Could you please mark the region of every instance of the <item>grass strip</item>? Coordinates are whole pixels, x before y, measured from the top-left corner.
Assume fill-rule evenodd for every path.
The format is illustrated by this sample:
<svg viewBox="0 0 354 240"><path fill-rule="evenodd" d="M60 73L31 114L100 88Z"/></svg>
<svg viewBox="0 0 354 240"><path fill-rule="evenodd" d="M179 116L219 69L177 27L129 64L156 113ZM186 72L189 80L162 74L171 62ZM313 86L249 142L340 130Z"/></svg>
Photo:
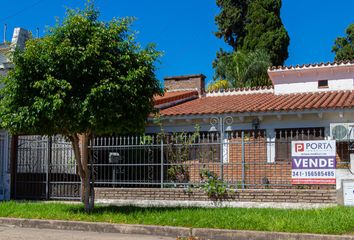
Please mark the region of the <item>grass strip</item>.
<svg viewBox="0 0 354 240"><path fill-rule="evenodd" d="M186 208L178 207L174 208L168 207L135 207L129 206L121 207L96 205L94 211L91 213L84 212L83 205L79 204L53 203L33 202L27 201L23 202L10 201L6 202L0 202L0 217L64 220L99 222L134 224L161 225L166 226L176 226L200 228L212 228L242 230L273 231L282 232L310 233L325 234L354 234L354 208L341 206L335 207L316 209L299 209L243 208Z"/></svg>

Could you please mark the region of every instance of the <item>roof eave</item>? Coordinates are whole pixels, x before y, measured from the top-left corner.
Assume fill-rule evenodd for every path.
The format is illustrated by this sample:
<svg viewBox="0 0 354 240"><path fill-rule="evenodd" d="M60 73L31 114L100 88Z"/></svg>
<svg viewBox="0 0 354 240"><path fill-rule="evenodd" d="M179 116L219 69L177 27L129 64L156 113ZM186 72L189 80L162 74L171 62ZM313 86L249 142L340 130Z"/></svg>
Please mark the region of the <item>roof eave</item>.
<svg viewBox="0 0 354 240"><path fill-rule="evenodd" d="M313 113L315 114L319 113L342 112L349 112L354 111L354 107L349 107L343 108L337 107L339 108L329 108L307 109L302 109L287 111L281 111L283 110L275 111L271 111L249 112L240 112L218 113L195 114L172 115L161 115L162 118L167 119L175 120L182 119L201 119L215 117L215 116L224 117L228 116L235 117L242 117L263 116L282 115L305 114L309 114ZM152 120L154 119L150 117L148 120Z"/></svg>

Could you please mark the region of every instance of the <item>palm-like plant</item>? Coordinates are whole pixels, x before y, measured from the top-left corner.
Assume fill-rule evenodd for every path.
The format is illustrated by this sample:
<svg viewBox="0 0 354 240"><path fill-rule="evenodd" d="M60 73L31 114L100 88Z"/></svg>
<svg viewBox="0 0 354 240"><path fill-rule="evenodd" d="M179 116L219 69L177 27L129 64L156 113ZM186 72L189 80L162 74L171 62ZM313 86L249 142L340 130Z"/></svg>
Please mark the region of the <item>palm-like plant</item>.
<svg viewBox="0 0 354 240"><path fill-rule="evenodd" d="M262 50L258 50L251 52L247 52L237 51L230 54L224 54L214 63L215 73L215 79L225 79L229 82L231 86L236 88L241 87L267 86L272 84L270 80L267 73L267 69L271 66L270 56L266 51ZM218 81L213 83L208 87L215 89L217 86Z"/></svg>
<svg viewBox="0 0 354 240"><path fill-rule="evenodd" d="M226 89L232 87L229 81L224 79L220 79L218 80L217 80L209 84L207 88L208 91L216 91L222 89Z"/></svg>

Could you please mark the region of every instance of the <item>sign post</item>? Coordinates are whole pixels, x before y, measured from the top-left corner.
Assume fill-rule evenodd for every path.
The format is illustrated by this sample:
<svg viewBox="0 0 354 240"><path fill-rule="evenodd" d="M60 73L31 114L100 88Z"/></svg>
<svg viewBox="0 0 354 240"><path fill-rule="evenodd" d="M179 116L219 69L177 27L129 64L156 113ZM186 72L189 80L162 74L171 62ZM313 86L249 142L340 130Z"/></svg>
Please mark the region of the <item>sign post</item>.
<svg viewBox="0 0 354 240"><path fill-rule="evenodd" d="M319 140L317 141L292 141L291 151L292 155L292 184L336 184L336 177L335 173L336 167L336 144L335 140Z"/></svg>

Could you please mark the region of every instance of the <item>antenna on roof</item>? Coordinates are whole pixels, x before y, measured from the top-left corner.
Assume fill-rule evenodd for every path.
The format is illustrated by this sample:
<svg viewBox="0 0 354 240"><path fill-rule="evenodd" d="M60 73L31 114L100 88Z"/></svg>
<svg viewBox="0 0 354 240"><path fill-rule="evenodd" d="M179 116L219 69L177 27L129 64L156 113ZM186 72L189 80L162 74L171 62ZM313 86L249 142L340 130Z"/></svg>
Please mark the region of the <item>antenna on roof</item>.
<svg viewBox="0 0 354 240"><path fill-rule="evenodd" d="M3 39L3 43L6 43L6 34L7 28L7 24L4 24L4 30Z"/></svg>
<svg viewBox="0 0 354 240"><path fill-rule="evenodd" d="M36 30L36 36L38 40L39 37L39 27L37 27Z"/></svg>

